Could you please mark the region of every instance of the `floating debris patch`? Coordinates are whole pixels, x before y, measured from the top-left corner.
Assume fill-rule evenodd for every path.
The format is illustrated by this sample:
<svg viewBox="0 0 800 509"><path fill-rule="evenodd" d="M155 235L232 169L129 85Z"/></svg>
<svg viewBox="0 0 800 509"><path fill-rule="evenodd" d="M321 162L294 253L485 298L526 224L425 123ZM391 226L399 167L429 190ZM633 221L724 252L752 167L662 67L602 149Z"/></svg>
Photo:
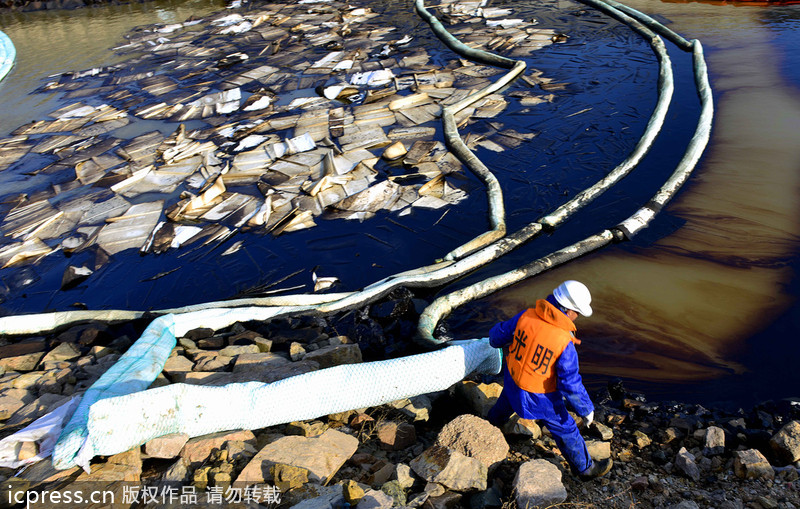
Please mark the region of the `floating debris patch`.
<svg viewBox="0 0 800 509"><path fill-rule="evenodd" d="M405 216L420 208L437 209L458 204L468 196L457 175L463 165L443 146L439 118L443 106L456 103L489 84L502 70L454 58L443 63L426 49L428 32L392 28L371 9L334 1L272 4L217 14L203 20L140 27L126 36L127 42L113 49L128 59L112 66L53 75L39 91L61 91L70 103L44 118L22 126L0 142L0 170L9 174L46 175L52 179L48 187L23 194L0 195L1 229L0 266L32 263L60 248L69 253L91 247L109 256L131 248L146 253L162 253L204 238L206 243L223 240L239 230L279 235L314 227L323 219L367 220L381 211ZM470 45L518 57L555 42L559 33L513 17L511 9L487 8L475 1L442 2L438 9L448 18L456 35ZM467 145L495 151L515 148L537 134L506 129L495 119L511 106L524 107L554 100L555 83L548 94L537 93L533 87L550 82L535 71L504 94L490 94L455 116L459 128L481 121L484 134L466 136ZM137 128L152 120L179 123L173 133ZM90 277L90 268L70 275L69 286L73 276ZM223 254L233 253L243 245L235 244ZM314 285L329 285L322 277Z"/></svg>

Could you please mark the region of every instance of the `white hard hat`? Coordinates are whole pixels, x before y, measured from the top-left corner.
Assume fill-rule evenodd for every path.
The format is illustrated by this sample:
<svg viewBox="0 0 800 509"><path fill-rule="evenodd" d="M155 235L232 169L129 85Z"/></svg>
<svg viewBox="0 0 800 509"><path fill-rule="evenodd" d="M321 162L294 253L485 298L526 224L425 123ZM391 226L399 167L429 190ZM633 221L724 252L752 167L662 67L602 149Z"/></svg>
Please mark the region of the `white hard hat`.
<svg viewBox="0 0 800 509"><path fill-rule="evenodd" d="M553 291L553 295L559 304L564 307L579 313L584 316L588 317L592 315L592 309L590 305L591 301L591 295L587 287L581 282L574 280L569 280L564 282Z"/></svg>

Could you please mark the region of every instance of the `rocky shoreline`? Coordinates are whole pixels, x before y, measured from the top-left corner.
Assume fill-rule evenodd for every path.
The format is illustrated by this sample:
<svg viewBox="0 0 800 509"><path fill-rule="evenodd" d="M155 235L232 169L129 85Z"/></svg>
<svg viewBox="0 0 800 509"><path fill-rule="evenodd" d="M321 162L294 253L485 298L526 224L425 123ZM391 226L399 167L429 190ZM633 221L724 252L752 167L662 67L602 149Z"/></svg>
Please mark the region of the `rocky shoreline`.
<svg viewBox="0 0 800 509"><path fill-rule="evenodd" d="M767 402L747 411L730 412L676 403L653 403L615 383L592 396L597 406L595 422L583 430L594 458L613 457L614 467L606 477L584 483L571 473L551 437L534 422L514 420L501 431L484 419L500 389L499 378L478 380L465 380L445 391L382 405L256 430L236 430L193 438L177 434L155 439L138 448L93 462L91 475L79 468L55 472L48 459L22 471L0 469L3 491L0 507L14 507L13 501L55 490L116 489L116 507L199 506L337 508L416 507L434 508L547 507L800 508L800 401ZM267 382L331 366L406 355L416 349L403 339L413 325L417 308L410 292L400 291L370 308L329 318L302 318L237 324L225 330L195 329L180 340L153 387L174 383L216 385L253 380ZM47 337L6 340L0 351L0 438L9 435L88 388L130 345L147 321L114 326L86 323ZM170 493L195 493L198 505L162 498ZM18 447L19 459L38 453L34 442ZM148 489L157 489L159 498L145 498ZM74 507L107 507L80 503Z"/></svg>

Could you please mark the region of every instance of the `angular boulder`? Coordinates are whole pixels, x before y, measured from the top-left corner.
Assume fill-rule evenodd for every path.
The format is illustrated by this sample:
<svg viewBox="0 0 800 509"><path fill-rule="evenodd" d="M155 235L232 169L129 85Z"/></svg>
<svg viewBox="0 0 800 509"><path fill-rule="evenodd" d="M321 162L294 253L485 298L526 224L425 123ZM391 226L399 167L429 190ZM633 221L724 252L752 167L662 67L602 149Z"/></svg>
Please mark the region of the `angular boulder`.
<svg viewBox="0 0 800 509"><path fill-rule="evenodd" d="M186 443L181 451L180 456L186 459L191 463L197 463L205 461L209 456L213 449L221 449L228 440L242 441L253 444L255 443L255 435L250 430L241 430L243 431L225 432L220 432L193 438Z"/></svg>
<svg viewBox="0 0 800 509"><path fill-rule="evenodd" d="M34 395L26 390L22 389L6 389L0 396L0 421L4 421L9 419L18 411L35 400Z"/></svg>
<svg viewBox="0 0 800 509"><path fill-rule="evenodd" d="M698 481L700 477L700 472L699 468L695 462L695 456L687 451L686 447L682 447L679 451L675 458L675 466L688 477L696 481Z"/></svg>
<svg viewBox="0 0 800 509"><path fill-rule="evenodd" d="M508 435L515 435L531 437L532 439L536 439L540 438L542 434L541 427L533 420L520 418L518 415L514 414L503 426L503 432Z"/></svg>
<svg viewBox="0 0 800 509"><path fill-rule="evenodd" d="M553 464L545 460L538 459L525 462L520 467L514 480L513 485L516 496L517 508L528 508L547 507L560 504L566 500L567 496L566 489L563 484L561 471Z"/></svg>
<svg viewBox="0 0 800 509"><path fill-rule="evenodd" d="M107 462L92 468L91 475L84 472L76 479L76 482L91 481L114 482L122 481L139 483L142 470L142 461L140 449L137 447L126 452L114 455L108 458Z"/></svg>
<svg viewBox="0 0 800 509"><path fill-rule="evenodd" d="M163 372L167 377L170 380L174 383L179 383L184 381L186 377L186 374L192 371L194 363L181 355L175 355L169 358L168 358L164 365Z"/></svg>
<svg viewBox="0 0 800 509"><path fill-rule="evenodd" d="M321 368L325 368L343 364L353 364L362 362L362 356L360 348L357 344L342 344L323 347L317 350L306 353L304 360L317 362Z"/></svg>
<svg viewBox="0 0 800 509"><path fill-rule="evenodd" d="M44 356L44 352L36 352L12 357L8 357L0 359L0 368L3 368L6 372L10 371L27 372L35 370L40 360Z"/></svg>
<svg viewBox="0 0 800 509"><path fill-rule="evenodd" d="M484 419L470 414L465 414L455 418L444 426L437 437L436 444L457 451L463 455L477 459L489 470L504 460L509 450L509 446L501 431Z"/></svg>
<svg viewBox="0 0 800 509"><path fill-rule="evenodd" d="M706 456L717 455L724 453L725 449L725 436L724 431L722 428L715 426L711 426L706 430L705 439L705 448L704 452Z"/></svg>
<svg viewBox="0 0 800 509"><path fill-rule="evenodd" d="M343 507L345 501L342 485L334 485L332 486L322 486L316 487L317 496L303 500L291 506L294 509L331 509Z"/></svg>
<svg viewBox="0 0 800 509"><path fill-rule="evenodd" d="M502 385L497 383L487 384L481 384L471 381L465 381L456 386L456 394L467 402L470 408L478 415L482 417L486 417L490 409L493 407L502 391Z"/></svg>
<svg viewBox="0 0 800 509"><path fill-rule="evenodd" d="M756 449L751 449L747 450L734 452L734 471L737 477L744 479L773 479L775 475L773 468L761 452Z"/></svg>
<svg viewBox="0 0 800 509"><path fill-rule="evenodd" d="M41 360L42 363L64 361L71 361L77 359L81 354L80 348L73 343L61 343L45 355Z"/></svg>
<svg viewBox="0 0 800 509"><path fill-rule="evenodd" d="M465 491L474 489L486 490L488 469L480 460L466 456L454 450L435 444L409 463L411 467L417 475L429 482L441 484L454 491Z"/></svg>
<svg viewBox="0 0 800 509"><path fill-rule="evenodd" d="M586 440L587 449L590 455L593 460L601 460L606 459L611 457L611 446L610 442L594 440Z"/></svg>
<svg viewBox="0 0 800 509"><path fill-rule="evenodd" d="M180 433L175 433L149 440L144 446L145 453L149 456L155 458L169 459L177 457L183 449L190 437L186 434Z"/></svg>
<svg viewBox="0 0 800 509"><path fill-rule="evenodd" d="M796 421L792 421L781 428L770 440L770 447L779 461L784 464L794 463L800 460L800 422Z"/></svg>
<svg viewBox="0 0 800 509"><path fill-rule="evenodd" d="M429 419L432 408L432 402L425 394L400 400L389 403L389 405L399 410L404 414L410 417L415 421L426 421Z"/></svg>
<svg viewBox="0 0 800 509"><path fill-rule="evenodd" d="M335 430L330 429L316 437L285 436L268 444L256 454L238 476L236 483L248 484L269 482L271 480L269 472L272 465L279 463L304 468L309 471L309 480L316 482L326 483L355 452L358 446L358 440L354 437Z"/></svg>
<svg viewBox="0 0 800 509"><path fill-rule="evenodd" d="M400 423L391 421L387 421L379 424L376 428L378 442L379 442L382 449L396 451L404 449L413 445L416 443L416 429L412 424L406 423Z"/></svg>
<svg viewBox="0 0 800 509"><path fill-rule="evenodd" d="M368 490L360 500L357 505L357 509L391 509L394 504L394 499L384 492L377 490Z"/></svg>
<svg viewBox="0 0 800 509"><path fill-rule="evenodd" d="M238 355L233 369L233 373L238 373L255 370L264 371L274 369L277 367L285 365L291 362L284 357L274 353L263 352L257 353L247 353Z"/></svg>

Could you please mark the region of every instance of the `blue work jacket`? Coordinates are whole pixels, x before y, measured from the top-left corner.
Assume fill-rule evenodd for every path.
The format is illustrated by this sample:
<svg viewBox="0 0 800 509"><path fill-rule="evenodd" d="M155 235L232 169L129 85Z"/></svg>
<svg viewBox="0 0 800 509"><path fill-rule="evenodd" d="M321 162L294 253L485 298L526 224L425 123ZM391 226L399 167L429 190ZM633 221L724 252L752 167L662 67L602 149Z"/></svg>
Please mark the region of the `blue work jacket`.
<svg viewBox="0 0 800 509"><path fill-rule="evenodd" d="M583 384L579 371L578 357L574 344L569 343L556 362L557 384L557 390L550 393L531 393L519 388L513 379L505 363L503 367L504 379L504 391L514 411L521 417L527 419L537 419L560 420L566 410L564 399L568 401L570 405L578 415L585 416L594 411L594 406ZM509 320L496 324L490 331L490 345L496 348L503 348L511 343L519 319L524 310Z"/></svg>

